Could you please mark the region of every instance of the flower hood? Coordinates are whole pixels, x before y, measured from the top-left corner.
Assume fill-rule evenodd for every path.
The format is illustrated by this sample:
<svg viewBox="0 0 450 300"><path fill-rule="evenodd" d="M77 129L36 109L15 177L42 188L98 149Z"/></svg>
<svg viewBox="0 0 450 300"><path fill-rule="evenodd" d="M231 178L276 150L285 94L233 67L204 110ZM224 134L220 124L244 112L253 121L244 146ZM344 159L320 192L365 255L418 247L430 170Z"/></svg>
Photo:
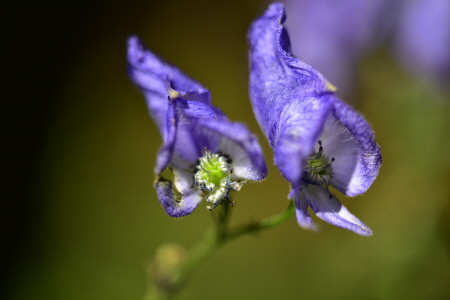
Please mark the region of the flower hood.
<svg viewBox="0 0 450 300"><path fill-rule="evenodd" d="M329 184L348 196L354 196L364 193L376 179L381 163L381 153L370 126L362 116L336 97L336 88L323 77L317 70L291 55L289 37L283 25L285 18L283 4L275 3L270 6L264 14L251 25L248 36L250 47L250 96L256 117L271 146L274 150L274 161L276 166L293 187L289 198L301 198L321 217L318 211L336 217L343 206L328 191ZM328 167L323 159L324 169L330 169L330 175L320 184L308 178L306 166L312 155L331 158L332 163ZM322 186L327 193L313 193L317 186ZM356 231L349 226L326 220L335 225ZM297 208L302 214L307 214L304 205L300 208L300 202ZM330 199L324 201L324 205L318 205L323 196ZM327 156L319 156L320 148ZM299 220L303 227L312 227ZM306 192L316 195L306 197ZM302 190L309 186L308 192Z"/></svg>

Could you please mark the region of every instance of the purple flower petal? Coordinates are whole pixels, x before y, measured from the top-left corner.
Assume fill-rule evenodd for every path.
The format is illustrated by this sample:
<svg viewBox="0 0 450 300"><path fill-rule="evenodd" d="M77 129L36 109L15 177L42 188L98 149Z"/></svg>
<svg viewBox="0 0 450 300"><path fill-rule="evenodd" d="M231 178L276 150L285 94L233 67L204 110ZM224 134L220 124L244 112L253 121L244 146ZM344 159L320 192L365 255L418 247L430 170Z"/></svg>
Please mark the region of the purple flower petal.
<svg viewBox="0 0 450 300"><path fill-rule="evenodd" d="M191 189L184 190L180 191L181 195L177 195L173 189L172 182L164 179L160 177L156 183L155 182L155 187L159 201L168 215L175 218L183 217L192 213L194 209L198 206L202 199L201 192Z"/></svg>
<svg viewBox="0 0 450 300"><path fill-rule="evenodd" d="M307 156L309 156L318 138L330 108L330 92L327 83L320 73L313 68L294 58L289 53L289 38L282 25L284 18L283 6L278 2L270 6L264 15L253 23L249 31L251 69L250 74L250 94L255 113L259 123L275 152L275 163L285 178L298 188L302 174L302 167Z"/></svg>
<svg viewBox="0 0 450 300"><path fill-rule="evenodd" d="M198 123L205 131L209 131L211 135L220 137L219 144L217 150L221 153L228 155L232 159L233 171L233 176L243 179L258 181L264 179L267 175L267 168L262 150L256 138L243 124L235 123L219 119L199 119Z"/></svg>
<svg viewBox="0 0 450 300"><path fill-rule="evenodd" d="M319 218L333 225L350 230L360 235L367 236L373 235L371 229L368 227L352 214L339 202L334 195L330 200L329 193L323 188L318 186L310 185L297 193L296 204L299 203L303 205L306 201Z"/></svg>
<svg viewBox="0 0 450 300"><path fill-rule="evenodd" d="M345 127L331 115L329 115L326 121L319 139L321 140L325 154L331 159L335 158L332 164L334 175L331 181L331 185L335 187L342 192L346 193L349 183L354 175L360 152L360 147L347 128ZM315 147L315 152L318 153L318 143Z"/></svg>
<svg viewBox="0 0 450 300"><path fill-rule="evenodd" d="M210 95L209 91L183 73L177 68L166 63L146 48L137 36L131 36L128 40L128 70L130 78L143 93L146 99L150 114L160 130L162 135L164 135L168 105L169 88L177 91L182 95L186 95L189 99L209 104L210 102Z"/></svg>
<svg viewBox="0 0 450 300"><path fill-rule="evenodd" d="M198 123L199 121L204 119L208 121L218 119L222 120L226 123L230 123L221 111L211 105L206 104L194 101L188 101L178 98L174 100L176 111L179 121L177 125L178 127L177 135L175 145L175 151L181 155L185 159L193 163L195 163L202 154L205 147L214 152L217 151L220 137L204 131L202 127Z"/></svg>
<svg viewBox="0 0 450 300"><path fill-rule="evenodd" d="M270 143L274 147L279 131L280 116L287 105L295 99L302 99L315 96L328 90L325 81L320 73L303 62L292 57L289 52L289 38L282 24L285 18L282 4L276 3L270 6L264 15L255 21L250 27L248 37L250 45L250 94L255 114L259 123Z"/></svg>
<svg viewBox="0 0 450 300"><path fill-rule="evenodd" d="M379 145L376 143L373 132L370 126L364 118L349 106L337 100L333 102L333 115L345 129L351 134L350 138L357 143L358 151L357 159L354 171L350 176L342 174L340 183L336 182L336 187L348 196L355 196L364 193L371 185L376 178L382 163L381 151ZM336 173L341 171L336 166Z"/></svg>
<svg viewBox="0 0 450 300"><path fill-rule="evenodd" d="M163 144L159 150L157 157L156 166L155 164L154 172L158 175L162 173L164 169L166 169L172 158L176 142L178 117L176 113L176 109L172 101L170 101L170 105L168 107L166 119L166 124L165 128L167 131L167 133L163 134L164 141Z"/></svg>
<svg viewBox="0 0 450 300"><path fill-rule="evenodd" d="M330 101L329 97L320 98L312 97L310 98L295 98L288 106L287 104L280 117L280 122L278 132L280 132L278 139L276 141L274 149L274 156L275 164L285 178L292 184L294 189L298 188L303 175L303 166L307 157L311 155L314 145L317 144L322 127L329 111Z"/></svg>
<svg viewBox="0 0 450 300"><path fill-rule="evenodd" d="M296 196L295 198L296 216L299 226L305 229L314 231L318 231L318 229L317 225L313 222L308 210L309 205L304 193L299 192L299 196Z"/></svg>

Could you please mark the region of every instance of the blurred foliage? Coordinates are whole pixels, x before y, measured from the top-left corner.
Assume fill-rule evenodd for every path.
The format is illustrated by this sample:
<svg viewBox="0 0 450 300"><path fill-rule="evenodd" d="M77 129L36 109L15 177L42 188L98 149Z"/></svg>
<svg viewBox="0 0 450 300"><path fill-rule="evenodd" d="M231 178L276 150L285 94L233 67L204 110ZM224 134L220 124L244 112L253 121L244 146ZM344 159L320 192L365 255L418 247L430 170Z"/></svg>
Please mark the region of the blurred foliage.
<svg viewBox="0 0 450 300"><path fill-rule="evenodd" d="M10 46L23 48L11 54L16 67L11 76L18 75L31 83L15 90L17 103L10 102L13 121L23 120L22 126L12 128L17 153L11 152L10 159L20 161L32 158L29 163L17 163L14 168L21 187L10 194L24 197L3 209L4 220L3 259L8 278L4 283L4 291L9 299L141 299L147 287L146 269L160 244L175 242L188 247L195 243L213 222L203 204L191 216L178 220L167 217L158 202L152 186L154 161L161 139L147 112L142 96L131 84L126 76L125 41L129 34L139 34L150 48L210 89L214 103L233 120L244 122L258 135L270 166L269 177L262 183L246 184L242 191L234 195L233 224L278 213L287 207L288 185L272 165L272 154L253 116L247 94L248 72L246 32L250 22L265 9L264 1L173 1L96 1L84 4L73 1L35 8L36 15L25 8L13 38L22 33L24 40ZM372 124L383 153L383 165L378 179L364 196L352 199L339 195L344 204L374 231L374 237L366 238L318 221L323 231L318 234L299 229L294 219L270 231L236 240L227 245L199 268L178 299L450 299L450 224L449 219L450 139L450 96L418 81L402 71L388 52L380 51L362 63L360 85L355 99L350 99Z"/></svg>

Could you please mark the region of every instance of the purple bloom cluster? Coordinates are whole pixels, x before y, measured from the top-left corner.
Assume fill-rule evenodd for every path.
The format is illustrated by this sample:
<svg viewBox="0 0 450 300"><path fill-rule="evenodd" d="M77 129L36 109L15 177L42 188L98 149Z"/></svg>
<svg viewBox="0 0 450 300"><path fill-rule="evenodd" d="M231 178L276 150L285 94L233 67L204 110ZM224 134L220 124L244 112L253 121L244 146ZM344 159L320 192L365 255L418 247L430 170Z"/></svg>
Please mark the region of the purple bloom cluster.
<svg viewBox="0 0 450 300"><path fill-rule="evenodd" d="M318 217L334 225L351 230L361 235L371 235L372 231L345 208L329 190L330 185L348 196L360 195L368 189L377 176L381 163L381 154L370 126L363 117L337 98L335 94L336 89L315 69L303 62L291 56L289 37L283 25L285 18L283 4L275 3L268 8L264 15L255 21L250 28L248 36L250 45L250 94L255 115L274 152L275 164L282 174L291 183L292 189L288 197L295 199L297 218L299 225L307 229L317 229L306 209L310 206Z"/></svg>
<svg viewBox="0 0 450 300"><path fill-rule="evenodd" d="M154 171L156 176L155 186L159 200L168 215L172 217L182 217L191 213L199 205L205 193L207 202L211 203L211 210L224 201L231 201L228 194L231 190L238 191L246 180L259 181L266 177L267 169L262 151L255 136L242 124L230 122L222 112L211 104L209 91L174 67L166 63L145 47L137 37L131 36L128 41L128 75L145 96L150 115L158 127L163 139L163 144L159 151ZM162 177L162 172L168 168L173 174L173 181Z"/></svg>
<svg viewBox="0 0 450 300"><path fill-rule="evenodd" d="M375 0L284 0L290 18L286 25L292 37L294 55L301 57L304 61L322 71L325 76L339 85L341 91L348 92L351 88L354 74L359 61L386 41L391 41L397 58L405 68L417 76L447 88L450 77L450 1L444 0L403 0L397 1Z"/></svg>
<svg viewBox="0 0 450 300"><path fill-rule="evenodd" d="M268 8L264 15L255 21L250 28L248 36L250 44L250 95L255 115L274 152L275 165L292 186L288 197L295 202L298 223L303 228L315 230L316 226L307 211L310 206L318 217L336 226L348 229L360 235L371 235L372 231L356 217L349 212L329 190L331 186L348 196L356 196L365 192L377 177L381 163L381 153L370 126L363 117L335 96L336 88L315 69L291 55L289 37L283 25L285 16L283 4L275 3ZM145 96L149 112L158 127L163 139L154 170L156 175L155 186L159 201L169 216L180 217L191 214L205 196L211 210L225 201L231 201L229 191L239 191L246 180L258 181L264 179L267 174L267 169L261 149L255 136L242 124L230 122L222 112L211 104L209 91L174 67L166 63L145 47L137 37L131 36L128 41L129 76ZM172 172L173 179L165 179L162 174L165 169Z"/></svg>

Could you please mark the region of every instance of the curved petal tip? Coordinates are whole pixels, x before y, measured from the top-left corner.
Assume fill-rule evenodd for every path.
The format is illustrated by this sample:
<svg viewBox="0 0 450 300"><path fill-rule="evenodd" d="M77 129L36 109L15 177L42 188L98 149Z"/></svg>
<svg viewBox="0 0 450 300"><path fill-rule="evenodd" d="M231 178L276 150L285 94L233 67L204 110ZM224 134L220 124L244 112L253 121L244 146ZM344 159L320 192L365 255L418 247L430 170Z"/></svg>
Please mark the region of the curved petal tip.
<svg viewBox="0 0 450 300"><path fill-rule="evenodd" d="M187 194L183 194L177 195L174 189L172 182L161 177L157 180L155 184L155 188L157 192L158 199L161 204L169 216L175 218L180 218L188 215L192 213L194 209L198 206L202 199L201 195L198 191L194 190L190 190Z"/></svg>

